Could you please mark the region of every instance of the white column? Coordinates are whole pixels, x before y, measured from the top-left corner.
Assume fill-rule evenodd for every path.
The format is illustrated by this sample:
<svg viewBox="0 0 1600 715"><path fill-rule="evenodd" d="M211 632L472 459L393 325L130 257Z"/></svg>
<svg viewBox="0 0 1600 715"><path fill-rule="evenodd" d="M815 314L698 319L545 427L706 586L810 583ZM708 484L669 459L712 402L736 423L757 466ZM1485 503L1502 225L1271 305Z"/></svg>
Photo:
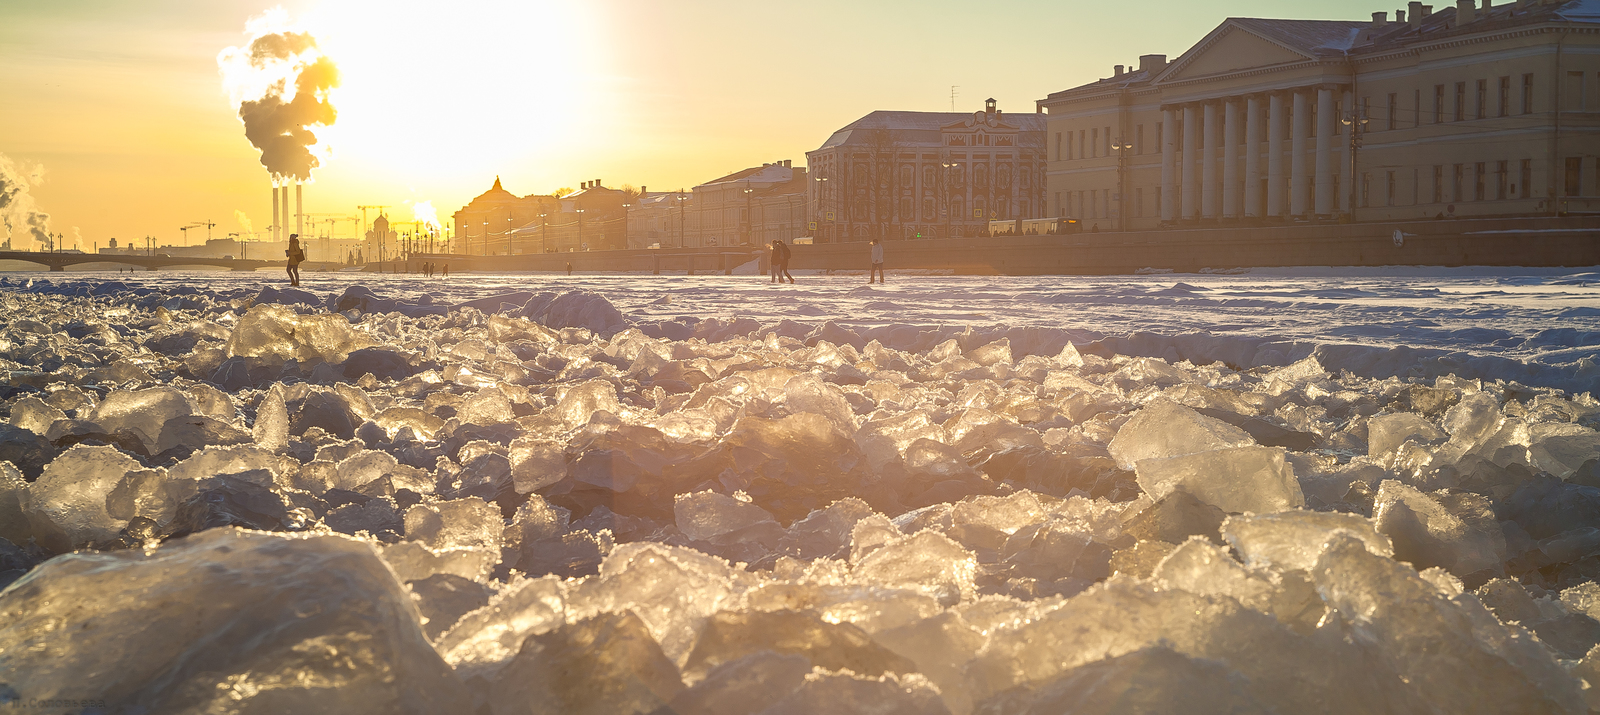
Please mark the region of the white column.
<svg viewBox="0 0 1600 715"><path fill-rule="evenodd" d="M1224 123L1221 128L1223 136L1222 146L1223 152L1223 200L1222 215L1226 218L1237 218L1240 212L1239 203L1239 148L1238 144L1239 130L1239 106L1236 98L1225 99Z"/></svg>
<svg viewBox="0 0 1600 715"><path fill-rule="evenodd" d="M1291 216L1298 217L1302 216L1308 211L1308 170L1306 158L1307 141L1310 127L1309 105L1307 92L1303 90L1295 90L1293 96L1292 124L1291 128L1290 187L1289 212Z"/></svg>
<svg viewBox="0 0 1600 715"><path fill-rule="evenodd" d="M1266 211L1267 216L1280 217L1285 214L1284 189L1285 185L1283 145L1286 120L1284 108L1283 96L1279 93L1274 93L1269 96L1268 145L1267 151L1268 161L1268 204Z"/></svg>
<svg viewBox="0 0 1600 715"><path fill-rule="evenodd" d="M1160 214L1162 221L1171 221L1176 218L1175 199L1177 169L1176 162L1176 130L1177 113L1170 108L1162 109L1163 124L1162 135L1162 188Z"/></svg>
<svg viewBox="0 0 1600 715"><path fill-rule="evenodd" d="M1203 108L1204 125L1202 129L1204 133L1204 143L1201 156L1201 192L1202 196L1201 211L1204 218L1210 219L1218 216L1218 187L1217 154L1219 141L1218 120L1215 102L1207 102Z"/></svg>
<svg viewBox="0 0 1600 715"><path fill-rule="evenodd" d="M1334 209L1335 182L1333 176L1333 162L1332 151L1335 121L1333 92L1330 87L1324 86L1317 89L1318 104L1316 114L1317 127L1315 163L1315 213L1319 216L1331 216Z"/></svg>
<svg viewBox="0 0 1600 715"><path fill-rule="evenodd" d="M1257 95L1251 95L1247 101L1246 108L1244 152L1244 216L1257 219L1263 215L1259 188L1261 180L1260 160L1261 136L1261 111L1260 100Z"/></svg>
<svg viewBox="0 0 1600 715"><path fill-rule="evenodd" d="M1198 159L1198 136L1197 131L1199 122L1193 105L1188 105L1183 108L1183 139L1182 208L1183 219L1193 219L1199 216L1199 182L1195 180L1195 169Z"/></svg>

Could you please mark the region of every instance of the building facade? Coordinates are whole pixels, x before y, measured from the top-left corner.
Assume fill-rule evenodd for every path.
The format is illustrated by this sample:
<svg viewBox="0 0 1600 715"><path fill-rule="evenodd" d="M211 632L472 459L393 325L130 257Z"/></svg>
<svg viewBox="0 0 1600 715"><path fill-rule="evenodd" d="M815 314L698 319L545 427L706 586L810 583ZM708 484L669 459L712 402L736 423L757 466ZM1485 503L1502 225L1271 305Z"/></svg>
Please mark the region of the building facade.
<svg viewBox="0 0 1600 715"><path fill-rule="evenodd" d="M452 215L454 233L450 249L453 253L471 255L510 255L531 252L526 241L512 241L513 229L541 222L541 217L560 213L561 207L555 196L533 195L519 197L503 188L497 176L492 188L477 197Z"/></svg>
<svg viewBox="0 0 1600 715"><path fill-rule="evenodd" d="M975 236L987 230L989 220L1045 217L1046 115L1004 115L991 98L982 111L971 113L876 111L836 132L818 149L807 153L810 180L807 194L815 237L821 241L864 241L873 237L896 238Z"/></svg>
<svg viewBox="0 0 1600 715"><path fill-rule="evenodd" d="M1193 224L1541 215L1594 210L1600 202L1600 15L1589 3L1524 0L1499 6L1463 0L1439 13L1417 1L1391 19L1380 11L1368 22L1230 18L1171 64L1161 54L1142 57L1138 69L1115 68L1113 77L1053 94L1038 103L1048 114L1049 192L1052 211L1109 229L1137 230Z"/></svg>
<svg viewBox="0 0 1600 715"><path fill-rule="evenodd" d="M582 183L579 190L553 200L540 215L512 230L510 234L516 253L523 253L619 250L627 248L627 214L634 196L629 191L604 187L599 179Z"/></svg>
<svg viewBox="0 0 1600 715"><path fill-rule="evenodd" d="M807 172L806 167L794 168L791 161L785 160L743 170L694 187L688 208L687 246L731 246L763 244L775 238L790 239L805 235Z"/></svg>
<svg viewBox="0 0 1600 715"><path fill-rule="evenodd" d="M627 246L632 249L666 248L684 245L687 238L687 213L692 210L693 192L681 190L672 192L652 192L643 189L627 212Z"/></svg>

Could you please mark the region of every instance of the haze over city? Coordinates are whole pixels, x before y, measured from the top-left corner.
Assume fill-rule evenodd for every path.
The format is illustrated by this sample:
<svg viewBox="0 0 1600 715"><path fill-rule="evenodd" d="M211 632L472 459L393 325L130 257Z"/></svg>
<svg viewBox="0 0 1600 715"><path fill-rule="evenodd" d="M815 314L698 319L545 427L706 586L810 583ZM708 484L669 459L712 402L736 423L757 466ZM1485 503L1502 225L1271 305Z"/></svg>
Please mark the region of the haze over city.
<svg viewBox="0 0 1600 715"><path fill-rule="evenodd" d="M1370 8L1354 1L1204 3L1163 0L1132 8L1114 3L1016 0L978 5L955 2L626 3L482 2L211 2L166 0L138 4L86 1L0 4L0 127L0 152L37 180L30 192L69 248L151 235L164 244L181 242L177 226L210 220L217 235L271 224L267 177L219 74L218 53L247 44L246 23L268 17L312 34L339 69L340 85L330 94L338 121L316 131L323 152L304 211L351 214L357 204L390 205L392 214L410 220L409 203L429 201L443 216L487 188L497 174L517 194L545 193L603 176L607 184L676 189L767 161L802 160L835 129L875 109L946 111L971 111L993 96L1007 113L1030 112L1046 94L1111 75L1111 64L1135 65L1141 53L1180 53L1227 16L1361 19Z"/></svg>

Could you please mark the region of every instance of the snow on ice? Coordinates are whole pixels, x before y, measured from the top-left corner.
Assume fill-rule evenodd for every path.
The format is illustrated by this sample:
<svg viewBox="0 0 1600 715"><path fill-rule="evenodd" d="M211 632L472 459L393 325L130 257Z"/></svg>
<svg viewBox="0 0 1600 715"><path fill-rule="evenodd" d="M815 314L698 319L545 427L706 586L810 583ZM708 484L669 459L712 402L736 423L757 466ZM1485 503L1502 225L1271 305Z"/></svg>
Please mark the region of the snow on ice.
<svg viewBox="0 0 1600 715"><path fill-rule="evenodd" d="M478 278L446 284L399 276L331 277L318 291L282 290L237 276L0 281L0 703L94 696L108 712L697 713L1581 713L1600 708L1600 299L1584 286L1594 275L1381 271L1327 278L1309 272L1227 276L1025 279L909 277L907 286L867 289L824 275L784 289L741 279Z"/></svg>

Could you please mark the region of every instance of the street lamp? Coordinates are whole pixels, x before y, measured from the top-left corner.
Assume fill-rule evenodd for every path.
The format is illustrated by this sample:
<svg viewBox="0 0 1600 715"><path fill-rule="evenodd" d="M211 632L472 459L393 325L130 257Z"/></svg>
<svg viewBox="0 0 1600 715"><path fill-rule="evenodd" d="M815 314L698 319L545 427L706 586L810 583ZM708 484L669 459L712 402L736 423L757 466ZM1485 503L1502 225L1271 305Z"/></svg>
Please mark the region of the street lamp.
<svg viewBox="0 0 1600 715"><path fill-rule="evenodd" d="M547 235L546 230L548 212L540 212L541 226L541 253L548 253Z"/></svg>
<svg viewBox="0 0 1600 715"><path fill-rule="evenodd" d="M820 176L815 179L818 183L818 198L819 220L823 216L827 216L827 220L830 227L832 226L833 218L830 213L826 211L827 199L827 183L830 177ZM825 231L824 242L831 242L833 237L831 232ZM819 230L822 225L819 221Z"/></svg>
<svg viewBox="0 0 1600 715"><path fill-rule="evenodd" d="M1126 165L1128 152L1133 148L1132 144L1120 138L1111 145L1111 149L1117 152L1118 160L1118 231L1127 232L1126 187Z"/></svg>
<svg viewBox="0 0 1600 715"><path fill-rule="evenodd" d="M944 204L944 212L946 220L946 238L953 238L953 213L950 209L950 194L953 187L949 176L960 166L959 162L946 160L940 162L943 169L941 174L942 196Z"/></svg>
<svg viewBox="0 0 1600 715"><path fill-rule="evenodd" d="M743 191L746 198L746 208L744 226L744 245L749 245L753 236L753 232L754 216L752 210L753 189L749 187L747 182L747 186Z"/></svg>
<svg viewBox="0 0 1600 715"><path fill-rule="evenodd" d="M683 204L685 200L683 189L680 189L676 198L680 222L679 248L685 247L685 212Z"/></svg>
<svg viewBox="0 0 1600 715"><path fill-rule="evenodd" d="M1350 178L1349 187L1347 198L1349 205L1349 215L1353 218L1354 209L1357 205L1356 192L1358 185L1356 153L1363 145L1361 136L1365 131L1370 120L1364 109L1358 113L1354 107L1340 120L1343 125L1350 128L1349 135L1349 165L1348 174Z"/></svg>
<svg viewBox="0 0 1600 715"><path fill-rule="evenodd" d="M583 232L583 215L587 210L578 207L574 212L578 214L577 219L578 232L577 237L577 245L574 249L584 248L583 240L582 236Z"/></svg>

